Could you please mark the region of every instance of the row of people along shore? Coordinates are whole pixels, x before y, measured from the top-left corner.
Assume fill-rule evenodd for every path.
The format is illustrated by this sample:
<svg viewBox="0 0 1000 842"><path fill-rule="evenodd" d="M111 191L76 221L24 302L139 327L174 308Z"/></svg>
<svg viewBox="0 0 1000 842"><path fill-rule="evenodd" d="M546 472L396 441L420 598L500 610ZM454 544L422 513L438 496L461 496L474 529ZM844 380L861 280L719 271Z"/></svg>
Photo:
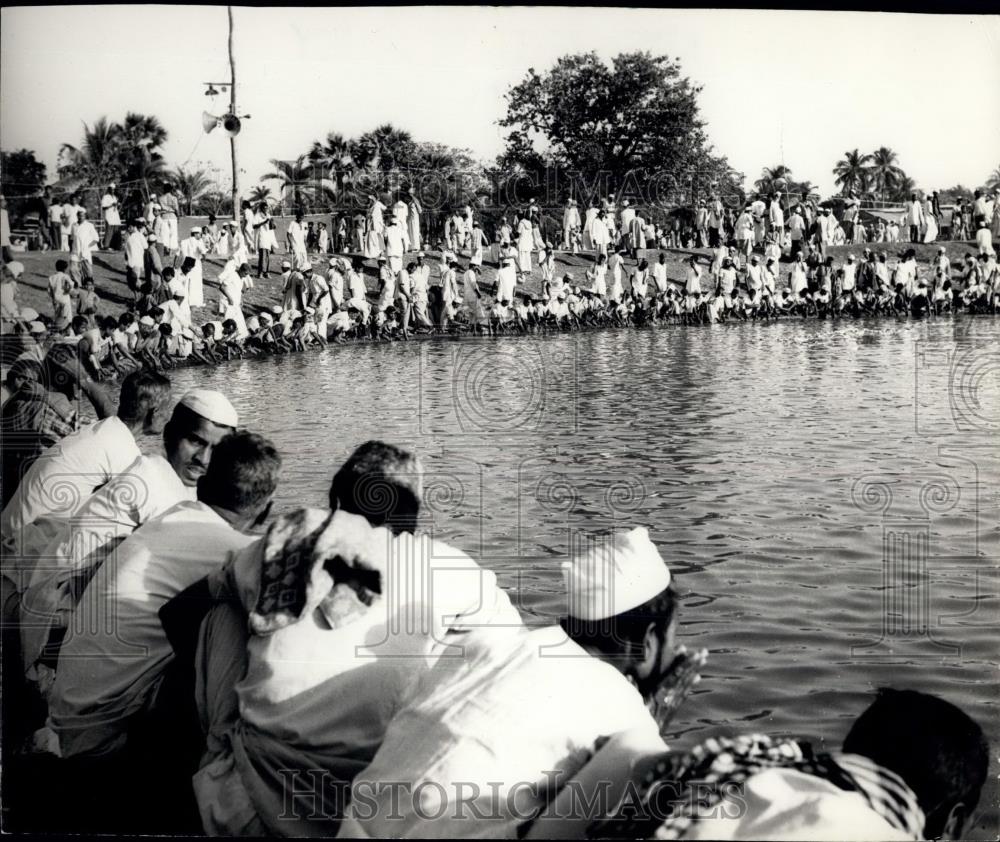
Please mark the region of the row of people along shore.
<svg viewBox="0 0 1000 842"><path fill-rule="evenodd" d="M689 605L660 549L642 524L579 536L560 563L566 607L559 621L527 623L493 572L461 549L433 537L433 516L422 510L425 471L419 454L381 441L362 443L332 475L328 499L294 511L272 512L286 457L266 436L240 427L242 411L220 392L197 387L175 400L168 376L146 369L125 376L115 408L106 385L90 382L77 357L66 348L45 358L45 374L33 387L49 410L70 406L81 389L93 403L99 420L82 426L70 418L8 475L6 434L3 513L3 744L5 825L10 830L368 838L961 839L973 828L991 754L982 728L944 698L905 688L881 688L848 725L840 746L728 727L728 735L666 742L680 705L697 706L696 719L712 718L713 695L726 692L725 675L700 677L708 654L700 648L698 614L711 609ZM2 409L5 426L37 417L20 391ZM714 679L714 692L691 694Z"/></svg>
<svg viewBox="0 0 1000 842"><path fill-rule="evenodd" d="M617 226L608 226L603 208L591 219L586 243L594 250L592 266L557 271L557 251L540 233L541 210L533 204L501 223L492 246L468 207L465 225L448 224L437 248L436 267L421 247L420 229L403 203L387 221L374 196L359 256L320 256L310 244L302 213L288 227L280 277L280 302L248 308L243 299L255 286L248 242L257 252L256 280L269 278L274 224L263 204L241 223L193 227L185 239L149 233L146 218L130 222L124 238L125 277L133 302L119 317L108 315L93 279L93 258L98 246L96 229L84 220L74 230L70 260L57 260L48 282L51 316L17 304L17 280L24 267L19 263L5 264L2 293L3 331L19 335L23 354L40 358L53 342L77 342L92 376L102 378L143 366L168 368L181 360L206 363L252 355L295 352L354 339L405 340L415 333L468 333L498 335L599 326L696 324L789 317L829 318L879 315L918 318L956 313L996 313L1000 274L986 217L1000 205L986 204L976 248L955 265L942 244L930 265L918 265L913 247L895 255L867 248L838 265L828 253L830 208L816 209L817 222L811 230L785 223L783 212L757 218L749 204L728 243L710 228L711 255L690 254L679 277L664 251L655 256L645 249L647 224L640 209L624 208ZM217 278L218 298L207 315L204 270L211 256L225 259ZM377 287L372 291L366 279L366 257L377 262ZM578 219L569 219L567 233L573 241Z"/></svg>

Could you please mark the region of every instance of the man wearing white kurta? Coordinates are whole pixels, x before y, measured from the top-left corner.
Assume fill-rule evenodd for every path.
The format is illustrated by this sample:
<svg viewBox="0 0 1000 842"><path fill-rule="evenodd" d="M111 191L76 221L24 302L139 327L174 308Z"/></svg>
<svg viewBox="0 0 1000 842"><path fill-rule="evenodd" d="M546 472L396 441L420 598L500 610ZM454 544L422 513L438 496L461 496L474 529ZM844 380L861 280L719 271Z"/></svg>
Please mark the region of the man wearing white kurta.
<svg viewBox="0 0 1000 842"><path fill-rule="evenodd" d="M422 245L420 226L420 214L422 209L420 204L416 197L411 197L408 207L408 221L407 221L410 244L410 249L420 249Z"/></svg>
<svg viewBox="0 0 1000 842"><path fill-rule="evenodd" d="M767 213L767 204L759 197L749 205L752 217L752 241L754 247L762 244L765 234L765 216Z"/></svg>
<svg viewBox="0 0 1000 842"><path fill-rule="evenodd" d="M171 186L167 185L159 200L160 208L160 217L161 231L158 235L166 253L170 254L177 249L179 244L178 231L178 222L180 214L180 207L178 199Z"/></svg>
<svg viewBox="0 0 1000 842"><path fill-rule="evenodd" d="M591 239L591 226L599 211L597 207L590 205L585 213L583 228L583 249L589 251L594 249L594 245Z"/></svg>
<svg viewBox="0 0 1000 842"><path fill-rule="evenodd" d="M344 289L345 279L343 271L341 269L341 259L334 257L329 260L330 265L327 275L327 283L332 303L332 310L337 312L344 301Z"/></svg>
<svg viewBox="0 0 1000 842"><path fill-rule="evenodd" d="M496 300L503 302L513 303L515 288L517 280L517 273L516 268L510 260L503 259L497 271L496 284L497 289L496 294Z"/></svg>
<svg viewBox="0 0 1000 842"><path fill-rule="evenodd" d="M58 613L75 605L73 579L99 566L117 544L143 525L183 500L195 500L197 480L204 474L214 446L237 427L237 413L225 396L213 390L195 389L185 394L178 403L163 431L164 454L142 454L101 488L92 494L70 518L60 520L42 556L44 563L36 568L22 600L22 616L32 617L32 621L22 625L22 650L25 670L33 666L47 641L50 628ZM159 432L158 421L168 403L165 397L158 406L149 432ZM160 376L159 383L164 395L169 395L169 381Z"/></svg>
<svg viewBox="0 0 1000 842"><path fill-rule="evenodd" d="M484 257L484 251L487 245L487 239L477 219L474 223L469 238L470 263L474 265L482 265Z"/></svg>
<svg viewBox="0 0 1000 842"><path fill-rule="evenodd" d="M781 205L781 194L777 193L771 198L769 208L769 215L770 231L774 236L779 245L783 244L784 236L784 223L785 225L784 211Z"/></svg>
<svg viewBox="0 0 1000 842"><path fill-rule="evenodd" d="M225 563L229 553L252 543L256 538L245 533L267 506L276 486L280 460L271 442L243 431L226 437L215 449L207 469L198 486L198 501L182 501L127 538L91 581L74 614L73 634L64 642L51 701L51 718L63 757L112 753L125 747L132 717L153 705L164 671L174 656L157 612L166 602Z"/></svg>
<svg viewBox="0 0 1000 842"><path fill-rule="evenodd" d="M407 233L403 222L397 217L393 215L385 233L385 244L389 267L394 275L398 275L403 267L403 259L407 246Z"/></svg>
<svg viewBox="0 0 1000 842"><path fill-rule="evenodd" d="M424 263L425 252L420 251L417 255L416 265L411 273L411 279L413 299L413 313L414 323L421 327L431 327L431 322L428 310L428 295L430 271L430 266Z"/></svg>
<svg viewBox="0 0 1000 842"><path fill-rule="evenodd" d="M916 243L921 241L920 233L922 227L925 223L924 213L922 204L916 195L912 193L910 201L907 204L906 218L909 229L910 241Z"/></svg>
<svg viewBox="0 0 1000 842"><path fill-rule="evenodd" d="M364 279L363 268L359 266L358 268L352 267L348 270L347 276L350 298L348 302L351 307L358 310L366 322L371 312L371 306L367 299L367 287Z"/></svg>
<svg viewBox="0 0 1000 842"><path fill-rule="evenodd" d="M306 243L306 231L303 222L303 213L297 212L294 221L289 224L287 231L287 238L289 250L293 253L293 265L298 272L308 269L310 265Z"/></svg>
<svg viewBox="0 0 1000 842"><path fill-rule="evenodd" d="M564 566L570 614L560 625L531 629L479 629L466 636L460 658L442 658L416 682L404 707L393 717L372 763L353 778L351 802L339 834L343 837L517 838L519 826L546 804L556 778L565 781L586 764L598 739L626 731L651 751L666 751L657 722L645 706L674 656L675 605L669 571L643 527L598 538ZM643 655L628 654L638 642L624 639L615 631L618 616L643 612ZM394 797L384 783L399 782L405 797ZM577 694L586 687L586 703L581 704ZM607 637L609 645L599 644L595 637Z"/></svg>
<svg viewBox="0 0 1000 842"><path fill-rule="evenodd" d="M208 249L203 239L201 227L196 226L191 229L189 236L180 242L179 249L179 255L182 260L189 257L195 261L194 267L188 275L187 302L188 307L199 307L204 306L203 288L203 271L202 258L208 255Z"/></svg>
<svg viewBox="0 0 1000 842"><path fill-rule="evenodd" d="M109 250L114 249L119 236L121 221L118 205L118 200L115 194L115 184L111 183L108 190L101 200L101 206L104 217L105 229L103 244L103 250Z"/></svg>
<svg viewBox="0 0 1000 842"><path fill-rule="evenodd" d="M620 229L623 233L631 237L632 231L631 224L636 216L636 211L630 205L630 201L626 198L623 202L623 208L620 215ZM630 246L634 249L637 247L633 239Z"/></svg>
<svg viewBox="0 0 1000 842"><path fill-rule="evenodd" d="M77 214L77 221L73 228L73 241L72 254L79 257L84 276L88 278L93 278L92 252L99 246L99 238L95 226L87 219L85 210L79 210Z"/></svg>
<svg viewBox="0 0 1000 842"><path fill-rule="evenodd" d="M148 243L147 236L138 230L134 223L130 223L127 228L124 246L126 270L126 281L133 296L137 298L141 290L140 280L144 274L146 254Z"/></svg>
<svg viewBox="0 0 1000 842"><path fill-rule="evenodd" d="M531 221L528 217L523 217L518 223L517 232L518 266L520 272L531 272L531 253L534 243L533 227Z"/></svg>
<svg viewBox="0 0 1000 842"><path fill-rule="evenodd" d="M590 224L589 233L591 242L596 253L606 255L610 240L610 236L606 220L605 212L602 210L591 220Z"/></svg>
<svg viewBox="0 0 1000 842"><path fill-rule="evenodd" d="M581 222L576 200L571 198L568 201L563 213L563 247L567 249L571 248L573 240L573 232L580 229Z"/></svg>
<svg viewBox="0 0 1000 842"><path fill-rule="evenodd" d="M722 204L720 200L717 196L713 196L708 205L708 213L707 222L709 234L709 241L708 246L714 248L719 244L721 238L720 231L722 227L724 217Z"/></svg>
<svg viewBox="0 0 1000 842"><path fill-rule="evenodd" d="M169 396L169 381L158 375L132 373L122 383L117 415L90 424L62 439L33 462L0 516L0 525L5 553L5 568L12 564L32 545L38 545L36 533L29 528L42 518L71 518L95 491L121 472L141 454L134 436L144 431L158 432L162 425L162 406Z"/></svg>

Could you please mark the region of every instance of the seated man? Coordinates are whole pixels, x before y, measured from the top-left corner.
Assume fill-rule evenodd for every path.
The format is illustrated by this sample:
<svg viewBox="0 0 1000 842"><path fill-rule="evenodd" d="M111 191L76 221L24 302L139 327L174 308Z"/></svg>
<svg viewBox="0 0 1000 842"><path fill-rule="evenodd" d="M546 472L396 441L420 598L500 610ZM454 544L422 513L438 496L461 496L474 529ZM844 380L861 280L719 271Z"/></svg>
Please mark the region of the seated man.
<svg viewBox="0 0 1000 842"><path fill-rule="evenodd" d="M332 835L339 825L341 807L333 799L343 795L352 778L374 757L390 719L401 706L412 680L437 659L460 654L461 629L476 625L522 623L506 595L497 587L495 575L455 548L415 533L422 490L421 467L413 454L380 442L368 442L357 450L334 477L330 495L333 514L315 509L299 512L275 522L266 538L236 555L210 586L212 593L238 595L238 603L214 607L202 626L197 656L199 717L207 726L207 753L194 782L205 831L212 834ZM310 785L330 795L329 812L312 818ZM345 572L344 561L353 569L363 564L368 572ZM333 582L325 572L329 564L335 573Z"/></svg>
<svg viewBox="0 0 1000 842"><path fill-rule="evenodd" d="M839 753L825 753L797 740L773 740L763 735L711 739L688 752L648 755L621 749L617 737L602 748L574 783L578 805L602 783L615 781L611 800L627 789L631 792L608 817L590 825L559 811L569 803L555 804L549 814L535 824L529 836L540 838L583 838L582 828L589 838L726 839L959 839L979 799L989 763L989 749L980 727L958 708L937 697L913 691L884 689L853 724Z"/></svg>
<svg viewBox="0 0 1000 842"><path fill-rule="evenodd" d="M0 526L8 561L4 566L9 571L22 560L26 564L33 561L51 538L51 530L36 522L44 518L71 518L97 488L101 487L139 457L139 448L135 437L141 433L157 434L161 431L170 396L170 380L154 372L136 371L123 380L116 414L85 426L53 445L33 462L0 517Z"/></svg>
<svg viewBox="0 0 1000 842"><path fill-rule="evenodd" d="M143 524L185 500L196 500L196 485L210 462L213 447L237 428L238 416L230 401L219 392L196 388L185 394L174 408L170 421L162 428L165 455L142 455L84 502L71 519L50 522L52 538L40 558L21 600L21 631L25 671L31 669L49 641L51 628L55 622L58 640L65 628L56 619L72 610L97 568L119 543ZM47 653L44 663L51 668L59 648L56 640L53 652ZM141 376L169 383L161 376L147 371ZM159 424L152 424L147 431L159 430Z"/></svg>
<svg viewBox="0 0 1000 842"><path fill-rule="evenodd" d="M157 610L175 595L225 563L228 553L254 541L246 532L266 516L282 462L271 442L259 436L243 432L227 436L214 448L208 468L198 480L198 501L183 501L147 523L126 539L91 581L77 606L59 657L57 675L51 701L51 718L63 758L106 755L120 751L126 746L133 721L155 705L158 687L172 653Z"/></svg>
<svg viewBox="0 0 1000 842"><path fill-rule="evenodd" d="M531 630L482 629L470 636L460 657L442 659L420 679L402 710L395 716L373 761L355 777L342 837L390 837L514 838L521 823L534 816L585 763L601 738L630 728L638 732L638 742L650 752L665 749L660 733L682 697L665 698L686 669L689 682L705 655L691 659L675 650L676 600L669 571L643 527L598 538L564 566L570 598L569 615L560 625Z"/></svg>

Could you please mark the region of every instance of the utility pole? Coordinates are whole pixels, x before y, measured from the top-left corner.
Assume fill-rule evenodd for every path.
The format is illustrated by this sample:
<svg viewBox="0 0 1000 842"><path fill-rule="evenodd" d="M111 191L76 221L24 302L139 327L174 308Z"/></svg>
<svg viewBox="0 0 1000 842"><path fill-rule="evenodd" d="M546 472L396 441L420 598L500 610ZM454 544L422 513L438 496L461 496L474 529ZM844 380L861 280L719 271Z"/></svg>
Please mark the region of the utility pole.
<svg viewBox="0 0 1000 842"><path fill-rule="evenodd" d="M237 150L237 137L234 133L230 135L232 170L232 190L233 218L239 224L241 216L241 209L239 203L240 192L239 185L239 174ZM236 68L234 54L234 34L233 11L232 6L228 6L228 21L229 25L228 46L229 61L231 70L231 97L230 114L237 115Z"/></svg>

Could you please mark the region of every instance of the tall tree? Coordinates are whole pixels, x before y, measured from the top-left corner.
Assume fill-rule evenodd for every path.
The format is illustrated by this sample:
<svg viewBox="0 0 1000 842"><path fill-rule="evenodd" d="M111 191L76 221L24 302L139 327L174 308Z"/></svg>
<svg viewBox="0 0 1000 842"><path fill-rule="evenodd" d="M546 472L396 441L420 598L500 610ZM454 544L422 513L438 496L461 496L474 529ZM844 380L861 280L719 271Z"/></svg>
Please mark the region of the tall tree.
<svg viewBox="0 0 1000 842"><path fill-rule="evenodd" d="M308 159L308 155L301 155L293 161L271 160L273 170L260 177L262 181L274 180L278 182L282 202L289 201L294 209L305 209L316 192L316 168Z"/></svg>
<svg viewBox="0 0 1000 842"><path fill-rule="evenodd" d="M541 74L533 68L506 93L507 109L499 124L510 131L503 163L521 162L528 171L539 163L537 155L542 154L546 168L561 170L577 180L565 189L587 202L596 194L611 192L635 192L668 175L684 185L710 168L711 150L698 109L697 97L701 89L682 76L679 61L645 52L619 54L609 65L594 52L560 57L553 68Z"/></svg>
<svg viewBox="0 0 1000 842"><path fill-rule="evenodd" d="M918 189L914 180L900 170L900 174L896 176L887 194L888 200L894 202L904 202L910 199L911 195L915 193L921 195L922 191Z"/></svg>
<svg viewBox="0 0 1000 842"><path fill-rule="evenodd" d="M187 170L182 167L178 167L169 174L169 179L184 201L187 214L191 214L193 209L201 199L211 193L213 189L217 191L218 187L204 170Z"/></svg>
<svg viewBox="0 0 1000 842"><path fill-rule="evenodd" d="M99 187L121 178L123 170L119 154L119 143L120 127L103 116L90 126L84 125L83 139L80 147L65 143L61 146L59 154L58 173L70 189L77 189L84 186Z"/></svg>
<svg viewBox="0 0 1000 842"><path fill-rule="evenodd" d="M271 192L270 188L263 184L259 184L252 189L250 195L250 199L252 203L257 204L261 202L266 202L271 196Z"/></svg>
<svg viewBox="0 0 1000 842"><path fill-rule="evenodd" d="M884 202L886 200L888 192L893 189L901 178L905 177L905 173L898 165L898 155L891 149L883 146L875 150L872 154L871 172L872 172L873 185Z"/></svg>
<svg viewBox="0 0 1000 842"><path fill-rule="evenodd" d="M44 187L46 180L46 165L36 160L34 151L22 149L12 152L0 152L0 181L2 181L2 192L7 198L36 195Z"/></svg>
<svg viewBox="0 0 1000 842"><path fill-rule="evenodd" d="M844 158L836 163L833 172L835 179L835 183L841 187L841 194L846 196L850 193L862 193L866 191L869 177L869 165L872 160L872 154L863 154L856 148L844 153Z"/></svg>
<svg viewBox="0 0 1000 842"><path fill-rule="evenodd" d="M491 186L483 167L475 158L471 151L436 143L418 143L415 147L409 166L402 174L397 188L400 193L415 196L426 211L451 208L467 204L479 205L479 198L489 196Z"/></svg>
<svg viewBox="0 0 1000 842"><path fill-rule="evenodd" d="M772 167L764 167L761 172L761 176L754 183L755 190L762 194L767 194L779 189L789 190L788 182L791 180L792 170L783 164L779 164Z"/></svg>
<svg viewBox="0 0 1000 842"><path fill-rule="evenodd" d="M315 141L308 154L308 159L321 170L320 174L329 193L335 197L339 197L347 185L356 164L351 153L351 142L339 133L329 132L324 141Z"/></svg>
<svg viewBox="0 0 1000 842"><path fill-rule="evenodd" d="M128 111L118 133L119 155L124 168L123 181L137 192L143 201L148 198L154 183L162 177L166 170L166 163L159 150L167 140L167 133L157 117Z"/></svg>
<svg viewBox="0 0 1000 842"><path fill-rule="evenodd" d="M103 116L91 126L85 125L82 145L63 144L60 150L58 168L60 187L71 190L86 188L102 190L114 181L120 187L120 204L127 214L138 212L151 190L151 186L165 174L166 164L160 151L167 138L167 133L158 118L129 111L122 123L111 122Z"/></svg>

